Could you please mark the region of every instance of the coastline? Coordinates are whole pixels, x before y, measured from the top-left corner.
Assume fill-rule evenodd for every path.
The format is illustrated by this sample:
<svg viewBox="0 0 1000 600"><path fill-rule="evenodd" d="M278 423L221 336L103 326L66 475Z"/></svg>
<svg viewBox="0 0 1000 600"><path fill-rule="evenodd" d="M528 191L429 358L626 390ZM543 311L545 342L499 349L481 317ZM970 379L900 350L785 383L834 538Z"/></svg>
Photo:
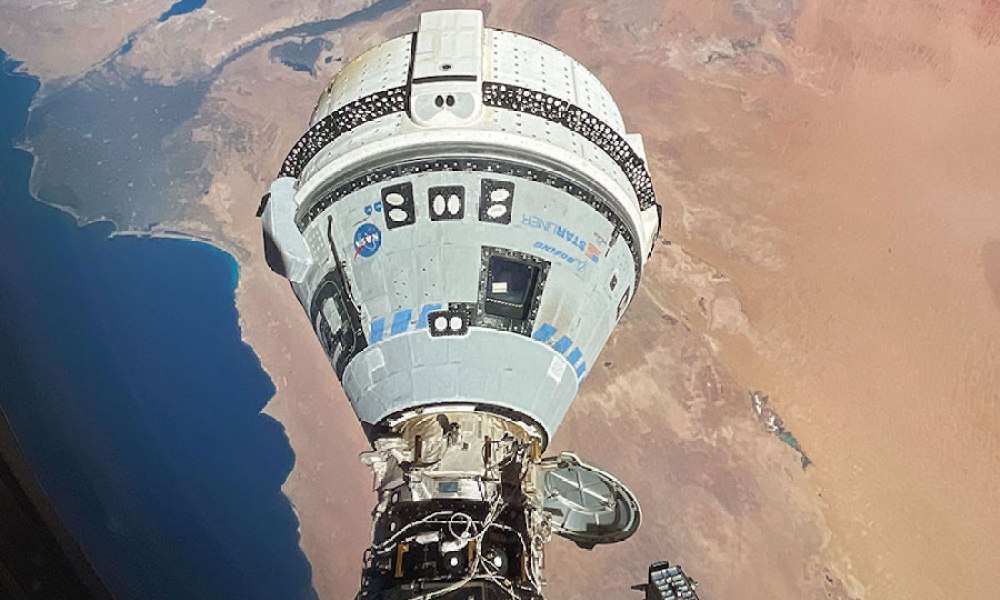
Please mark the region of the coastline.
<svg viewBox="0 0 1000 600"><path fill-rule="evenodd" d="M369 509L374 503L369 472L354 457L369 446L335 377L286 281L270 273L263 260L261 245L249 243L246 236L256 237L260 224L250 210L233 213L226 206L227 198L258 198L260 191L245 187L218 192L216 181L250 183L245 178L229 176L226 164L217 172L207 204L237 237L210 235L200 239L180 230L176 237L208 243L228 253L241 270L235 297L241 339L254 353L276 390L262 411L278 422L289 441L294 440L295 464L281 488L296 515L301 548L313 566L313 584L322 597L337 598L356 589L357 565L367 544L370 526ZM781 492L782 483L770 470L782 473L782 445L742 422L742 413L720 405L708 412L706 423L718 419L741 431L741 440L728 451L767 456L766 461L751 460L740 464L756 475L761 494L779 498L782 493L794 494L786 499L805 514L812 514L802 490ZM560 440L577 440L577 450L590 447L579 434L589 430L583 423L586 415L594 414L600 388L592 384L573 410L580 414L560 432ZM630 549L617 549L616 554L633 566L652 556L662 556L666 550L655 540L664 533L663 524L648 523L644 542ZM803 554L796 559L822 571L809 545L826 535L813 529L809 526L780 534L790 547L800 548ZM588 578L575 567L566 566L553 574L555 592L577 599L583 591L574 578ZM592 583L608 593L618 593L633 574L619 571L614 579ZM690 443L711 430L705 423L669 441ZM682 548L670 547L670 556L687 556L694 565L703 562L702 557ZM551 551L556 564L567 561L569 554L555 542ZM116 231L111 236L158 237L158 232ZM758 537L746 545L765 553L769 539ZM788 577L771 564L768 576L772 582ZM772 513L763 516L772 528L779 527L780 515ZM714 456L711 468L720 469L727 459L722 455ZM645 493L654 498L660 490L647 481ZM704 533L717 544L722 532ZM686 337L684 345L700 344L694 337ZM619 354L613 360L622 364L630 361ZM605 456L602 464L613 465L615 458ZM300 348L289 348L290 339L302 344ZM701 395L699 390L686 390L685 395ZM671 451L659 443L658 450L670 455ZM680 371L673 376L678 380L688 377ZM711 365L713 360L703 355L700 360ZM661 322L658 315L651 317L653 325ZM793 540L800 532L805 544ZM661 360L671 361L669 354L660 354ZM741 558L720 550L719 555ZM712 492L717 496L727 493L722 489ZM693 547L704 543L691 538ZM184 224L171 224L171 232ZM691 464L700 464L696 454ZM675 385L672 380L659 385Z"/></svg>
<svg viewBox="0 0 1000 600"><path fill-rule="evenodd" d="M173 239L204 243L227 253L239 268L239 262L235 256L243 250L239 246L219 236L205 235L198 235L181 229L183 223L169 225L163 228L155 228L151 230L140 230L120 229L118 223L108 217L85 218L78 212L71 207L46 201L40 198L33 184L29 182L29 192L32 200L66 214L73 218L78 228L83 228L93 225L108 224L111 228L108 238L124 237L137 238ZM38 159L33 148L26 144L15 144L14 148L24 152L32 157L31 176L30 182L34 182L34 174Z"/></svg>
<svg viewBox="0 0 1000 600"><path fill-rule="evenodd" d="M284 371L273 368L262 356L259 347L268 343L262 338L255 341L255 336L247 331L254 326L248 326L248 315L260 312L251 306L253 294L247 290L249 284L244 276L248 269L238 256L255 256L258 249L249 249L225 237L209 235L200 236L177 229L184 224L171 225L169 229L146 231L119 230L117 224L108 218L85 220L72 208L44 201L32 191L31 197L33 201L70 215L80 228L103 223L112 227L107 239L119 237L141 239L171 239L204 244L225 254L234 266L237 280L233 296L238 318L238 325L242 342L256 357L261 368L275 388L275 392L260 412L279 425L288 440L295 458L295 466L288 474L280 490L288 502L296 519L299 538L303 540L303 518L295 498L301 496L295 491L312 477L296 472L301 468L293 437L289 432L289 423L298 420L289 413L285 405L296 401L286 398L293 386L288 383L287 366ZM338 382L334 379L336 402L349 413L341 415L344 411L333 411L339 416L349 417L347 426L358 434L346 436L357 439L363 443L350 447L341 459L357 466L352 470L364 475L364 484L355 486L357 495L364 495L368 472L355 457L367 448L367 444ZM354 553L343 553L326 542L314 544L311 553L305 544L300 544L300 551L313 565L317 554L327 564L348 558L347 563L359 561L364 549L368 526L364 525L364 536L348 535L353 541L348 546L356 546ZM331 594L340 594L344 589L343 573L348 573L351 579L358 575L341 568L323 587ZM307 326L305 316L290 290L285 290L282 295L291 299L288 314L293 321L300 321ZM364 523L369 509L368 504L358 504L354 519L347 517L347 522ZM37 157L32 149L18 145L19 149L32 156L32 172L37 162ZM265 265L265 274L284 287L288 282L269 272ZM324 361L320 368L324 374L330 370L324 356L319 352ZM307 328L306 344L313 342L313 332ZM314 581L325 579L314 571ZM262 256L257 258L258 267L264 264ZM250 322L256 317L249 317Z"/></svg>
<svg viewBox="0 0 1000 600"><path fill-rule="evenodd" d="M806 554L821 547L850 592L841 597L910 598L922 573L945 567L968 584L1000 590L981 553L959 562L960 548L988 546L1000 533L998 481L995 316L971 240L999 233L991 204L982 199L1000 187L982 157L991 155L987 132L1000 139L995 118L982 104L1000 96L996 85L975 86L976 66L995 65L975 37L931 11L829 13L829 2L804 3L803 11L770 28L694 8L682 15L694 33L670 29L674 13L635 9L607 19L599 6L588 4L547 13L541 6L513 4L490 15L490 24L555 42L605 76L634 128L643 132L658 191L666 201L663 229L682 251L664 244L654 253L650 279L554 440L635 477L645 499L678 489L676 505L643 525L648 534L633 548L582 557L551 544L553 591L574 599L589 586L611 594L610 582L590 580L587 565L609 569L607 579L624 582L631 567L653 555L684 561L723 583L751 563L749 552L781 554L784 544ZM245 150L227 148L202 201L217 223L198 234L198 223L171 222L153 230L120 231L110 219L83 220L69 208L33 199L72 215L81 224L110 222L113 237L177 238L209 244L230 255L239 275L234 295L241 340L254 354L276 391L263 409L294 440L295 465L281 487L297 519L300 546L314 567L314 584L323 597L337 598L354 589L374 496L366 495L371 478L353 456L368 446L287 282L267 271L259 244L259 221L250 213L287 141L299 133L326 71L313 80L272 68L262 52L249 52L226 64L223 81L206 96L223 107L208 115L259 124ZM814 463L806 473L769 431L757 431L745 392L763 389ZM821 582L828 566L785 555L785 572L768 562L763 580L792 591L791 576ZM401 19L366 23L337 44L346 56L398 30ZM593 439L612 440L620 429L655 439L628 456L590 448ZM602 41L624 36L637 49L624 59ZM669 466L660 480L642 479L649 464ZM802 544L781 519L805 521ZM206 135L225 138L227 122Z"/></svg>
<svg viewBox="0 0 1000 600"><path fill-rule="evenodd" d="M31 156L30 184L32 201L57 210L71 217L79 228L105 223L111 229L107 238L166 238L203 243L225 253L239 273L233 296L241 342L251 350L276 391L261 411L277 424L290 444L294 440L294 465L280 488L295 517L300 551L314 567L314 589L325 590L322 597L336 597L357 590L357 567L366 546L371 501L364 496L371 476L355 457L368 446L366 440L321 351L313 348L314 336L285 282L268 271L256 244L244 242L239 234L226 236L221 230L233 231L227 210L211 200L202 203L209 208L216 223L201 234L194 233L190 222L168 222L150 230L130 230L105 217L87 219L71 207L47 201L37 191L40 157L26 140L20 140L17 147ZM282 327L282 338L287 339L287 332L300 331L296 338L304 340L302 353L310 367L296 370L288 353L266 332L275 330L273 320L288 318L288 327ZM247 291L255 287L269 288L277 285L283 288L277 293ZM312 460L302 461L300 448L318 445L322 448L306 452ZM251 226L240 230L259 231L259 220L249 211ZM342 474L330 477L328 460L345 463L332 470ZM250 196L255 207L261 192L254 190ZM337 489L342 486L353 491L345 498ZM32 100L30 110L34 110L40 103L37 93ZM344 543L330 544L333 533ZM19 68L31 76L23 60ZM318 439L343 440L338 444ZM309 514L313 515L314 524L308 526ZM210 189L218 195L214 180Z"/></svg>
<svg viewBox="0 0 1000 600"><path fill-rule="evenodd" d="M81 231L93 225L108 227L107 233L102 237L109 242L117 238L128 239L167 239L200 245L220 255L230 267L231 280L227 283L231 288L230 302L236 317L235 324L239 329L240 343L255 360L262 373L266 374L269 383L276 390L273 380L260 361L260 357L244 337L243 317L238 308L241 264L237 254L245 253L237 244L219 237L208 235L202 236L182 230L183 224L172 225L147 231L135 231L119 228L113 220L108 218L84 219L70 207L47 201L38 195L31 185L39 159L34 149L21 138L12 140L11 150L30 158L30 165L27 169L26 198L21 200L11 197L12 201L26 201L70 216L74 228ZM301 546L301 524L294 501L279 489L274 489L286 503L295 521L295 547L303 564L310 564ZM278 419L261 409L256 413L259 418L263 412L266 420L280 429L282 437L289 446L293 464L295 459L289 443L284 424ZM23 62L9 57L10 63L16 63L17 67L9 75L38 80L25 66ZM37 94L32 97L27 114L36 106ZM311 576L307 581L311 589ZM44 491L43 496L48 497L48 493ZM14 433L15 439L20 436ZM282 482L287 479L287 473Z"/></svg>

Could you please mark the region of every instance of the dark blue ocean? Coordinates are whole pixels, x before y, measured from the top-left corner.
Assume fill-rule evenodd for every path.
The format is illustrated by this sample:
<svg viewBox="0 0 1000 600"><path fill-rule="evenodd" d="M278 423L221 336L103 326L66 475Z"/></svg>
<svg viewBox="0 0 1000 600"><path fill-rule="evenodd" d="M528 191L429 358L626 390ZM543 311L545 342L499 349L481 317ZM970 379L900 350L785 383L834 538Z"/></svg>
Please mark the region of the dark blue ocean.
<svg viewBox="0 0 1000 600"><path fill-rule="evenodd" d="M27 187L32 157L11 145L20 138L38 81L12 72L14 65L0 52L0 402L51 501L112 593L121 599L312 599L309 565L299 550L296 518L280 489L295 460L280 424L258 413L275 391L251 349L241 342L234 302L238 271L234 258L207 244L167 239L108 238L113 228L105 223L78 228L70 216L29 198Z"/></svg>

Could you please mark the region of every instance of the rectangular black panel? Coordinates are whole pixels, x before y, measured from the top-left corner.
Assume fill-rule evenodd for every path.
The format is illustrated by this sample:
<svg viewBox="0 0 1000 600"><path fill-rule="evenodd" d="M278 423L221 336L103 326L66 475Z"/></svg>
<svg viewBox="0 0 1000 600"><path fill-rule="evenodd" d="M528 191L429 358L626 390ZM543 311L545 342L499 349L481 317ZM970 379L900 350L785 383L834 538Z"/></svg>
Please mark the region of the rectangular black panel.
<svg viewBox="0 0 1000 600"><path fill-rule="evenodd" d="M360 315L346 288L343 275L339 268L328 273L317 287L310 304L309 313L317 335L339 378L343 377L343 373L352 358L368 346L362 330ZM331 324L322 310L328 303L333 303L340 323Z"/></svg>
<svg viewBox="0 0 1000 600"><path fill-rule="evenodd" d="M511 213L514 196L515 186L513 182L493 179L483 179L481 185L481 192L479 208L479 221L508 225L511 221Z"/></svg>
<svg viewBox="0 0 1000 600"><path fill-rule="evenodd" d="M460 336L468 333L472 317L467 311L444 310L440 310L428 313L428 327L431 337L452 336Z"/></svg>
<svg viewBox="0 0 1000 600"><path fill-rule="evenodd" d="M461 186L435 186L428 189L428 212L432 221L449 220L459 220L464 218L465 208L465 188Z"/></svg>
<svg viewBox="0 0 1000 600"><path fill-rule="evenodd" d="M415 207L412 184L407 182L381 188L381 193L383 213L387 229L391 230L415 223Z"/></svg>

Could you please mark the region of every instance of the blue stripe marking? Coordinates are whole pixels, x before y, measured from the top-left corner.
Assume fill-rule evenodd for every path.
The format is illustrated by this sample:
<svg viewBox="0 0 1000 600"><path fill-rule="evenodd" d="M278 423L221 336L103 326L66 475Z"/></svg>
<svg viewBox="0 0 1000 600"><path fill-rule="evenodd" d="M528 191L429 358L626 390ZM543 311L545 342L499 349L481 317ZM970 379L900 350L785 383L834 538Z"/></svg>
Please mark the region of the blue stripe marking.
<svg viewBox="0 0 1000 600"><path fill-rule="evenodd" d="M416 326L416 329L422 329L428 327L428 313L442 309L442 304L427 304L422 307Z"/></svg>
<svg viewBox="0 0 1000 600"><path fill-rule="evenodd" d="M587 365L586 362L582 363L576 367L575 371L579 379L580 378L581 378L586 370Z"/></svg>
<svg viewBox="0 0 1000 600"><path fill-rule="evenodd" d="M553 345L553 349L561 354L565 354L573 345L572 341L567 336L563 336Z"/></svg>
<svg viewBox="0 0 1000 600"><path fill-rule="evenodd" d="M573 350L567 357L567 359L570 364L575 366L578 361L582 358L582 352L578 347L573 349Z"/></svg>
<svg viewBox="0 0 1000 600"><path fill-rule="evenodd" d="M384 332L385 319L381 317L371 322L371 326L369 338L369 344L377 343L382 340Z"/></svg>
<svg viewBox="0 0 1000 600"><path fill-rule="evenodd" d="M535 331L532 337L536 340L542 342L548 342L556 332L556 330L552 325L545 323Z"/></svg>
<svg viewBox="0 0 1000 600"><path fill-rule="evenodd" d="M397 335L403 333L408 329L413 311L409 308L398 311L394 313L390 332L390 335Z"/></svg>

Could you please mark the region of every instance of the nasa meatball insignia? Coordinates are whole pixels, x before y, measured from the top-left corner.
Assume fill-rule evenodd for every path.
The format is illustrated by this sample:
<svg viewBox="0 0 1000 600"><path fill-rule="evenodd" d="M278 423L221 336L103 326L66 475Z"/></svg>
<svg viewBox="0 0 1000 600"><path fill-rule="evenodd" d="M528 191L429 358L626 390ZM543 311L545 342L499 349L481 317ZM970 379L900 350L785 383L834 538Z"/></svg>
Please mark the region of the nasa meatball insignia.
<svg viewBox="0 0 1000 600"><path fill-rule="evenodd" d="M381 245L381 238L382 234L378 227L370 223L364 223L355 230L354 238L355 256L359 256L363 258L368 258L377 253Z"/></svg>

